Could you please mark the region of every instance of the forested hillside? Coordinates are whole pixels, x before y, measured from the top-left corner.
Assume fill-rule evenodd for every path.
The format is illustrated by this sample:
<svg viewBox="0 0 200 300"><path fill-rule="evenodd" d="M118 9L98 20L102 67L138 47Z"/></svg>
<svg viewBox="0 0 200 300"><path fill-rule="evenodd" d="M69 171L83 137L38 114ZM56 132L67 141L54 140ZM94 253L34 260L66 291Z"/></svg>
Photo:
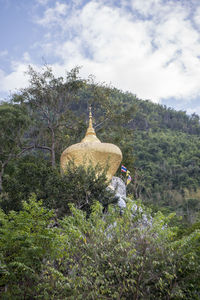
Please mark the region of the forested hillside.
<svg viewBox="0 0 200 300"><path fill-rule="evenodd" d="M25 197L36 191L43 197L44 191L35 182L33 186L24 187L29 177L26 171L40 173L36 175L38 182L48 181L48 177L35 169L53 166L54 172L59 166L60 153L68 146L79 141L83 138L87 127L88 113L88 106L92 104L95 130L101 141L114 143L121 148L123 155L123 163L131 172L133 179L127 190L135 199L140 199L154 209L163 209L169 211L174 211L183 216L187 222L194 222L197 218L200 207L200 120L198 115L194 114L190 116L183 112L174 110L152 102L139 99L133 94L123 92L105 85L95 83L91 80L82 80L79 76L79 69L77 68L68 73L66 79L60 78L55 78L50 69L46 68L43 73L39 74L33 70L29 69L30 81L30 87L13 95L10 103L2 103L0 109L1 121L1 160L0 187L3 191L2 202L8 209L16 207L19 200L14 200L12 194L14 189L14 197L23 197L25 188ZM118 170L118 176L122 175ZM45 188L45 184L41 186Z"/></svg>
<svg viewBox="0 0 200 300"><path fill-rule="evenodd" d="M133 176L132 184L128 185L128 190L136 199L140 198L145 203L152 207L169 211L175 211L189 222L194 222L198 214L200 207L200 121L198 114L188 115L182 111L176 111L171 108L139 99L135 95L128 93L124 93L116 89L109 90L114 112L114 117L107 121L106 126L99 130L98 124L96 128L98 135L103 141L116 143L122 150L124 158L123 162L131 172ZM90 99L91 95L91 90L85 98Z"/></svg>
<svg viewBox="0 0 200 300"><path fill-rule="evenodd" d="M67 73L66 78L56 78L49 67L45 67L41 74L29 68L30 86L12 95L10 101L0 103L0 237L0 289L3 299L170 299L199 299L200 259L199 241L200 237L200 117L195 114L191 116L152 102L139 99L133 94L123 92L104 84L95 83L91 77L85 80L79 77L79 69L76 68ZM131 173L132 181L127 187L127 207L123 212L112 206L116 201L114 194L108 189L104 170L98 170L99 176L94 176L98 171L91 166L86 171L83 166L77 168L73 163L69 164L66 174L61 177L59 162L62 151L70 145L79 142L83 137L87 128L89 104L92 106L94 125L98 137L101 141L113 143L121 148L123 155L123 163ZM119 168L117 175L125 180ZM138 209L133 213L136 202Z"/></svg>
<svg viewBox="0 0 200 300"><path fill-rule="evenodd" d="M200 186L200 139L199 135L200 129L199 116L195 114L188 116L184 111L177 112L173 109L164 107L147 101L136 100L137 110L133 121L130 126L134 129L133 138L133 150L135 159L134 163L135 181L135 185L133 189L135 196L141 198L146 202L150 202L155 206L159 207L163 206L170 210L174 210L180 214L186 217L187 220L193 222L200 208L199 188Z"/></svg>

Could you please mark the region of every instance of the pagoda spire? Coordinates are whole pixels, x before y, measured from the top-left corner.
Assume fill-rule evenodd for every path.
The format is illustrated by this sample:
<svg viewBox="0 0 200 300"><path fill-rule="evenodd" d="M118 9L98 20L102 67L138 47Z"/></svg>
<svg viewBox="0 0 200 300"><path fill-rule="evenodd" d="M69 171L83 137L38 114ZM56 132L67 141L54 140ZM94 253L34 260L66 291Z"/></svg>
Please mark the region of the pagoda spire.
<svg viewBox="0 0 200 300"><path fill-rule="evenodd" d="M73 144L65 149L61 155L60 163L61 167L61 171L64 173L67 169L67 165L70 161L74 161L75 165L78 166L82 165L87 168L92 164L95 168L98 164L102 170L106 170L106 176L108 180L111 180L118 168L121 162L122 158L122 154L120 149L116 145L109 143L102 143L97 137L95 131L93 127L93 123L92 110L90 105L89 110L89 122L87 130L85 136L80 143ZM101 172L97 170L96 176Z"/></svg>
<svg viewBox="0 0 200 300"><path fill-rule="evenodd" d="M96 136L95 130L94 130L93 126L92 113L92 109L90 105L89 108L89 125L86 133L86 137L88 135L95 135Z"/></svg>
<svg viewBox="0 0 200 300"><path fill-rule="evenodd" d="M81 143L90 142L88 141L92 142L92 141L96 142L100 142L100 141L96 136L95 130L94 130L93 126L92 111L91 104L89 107L89 125L84 138L81 142Z"/></svg>

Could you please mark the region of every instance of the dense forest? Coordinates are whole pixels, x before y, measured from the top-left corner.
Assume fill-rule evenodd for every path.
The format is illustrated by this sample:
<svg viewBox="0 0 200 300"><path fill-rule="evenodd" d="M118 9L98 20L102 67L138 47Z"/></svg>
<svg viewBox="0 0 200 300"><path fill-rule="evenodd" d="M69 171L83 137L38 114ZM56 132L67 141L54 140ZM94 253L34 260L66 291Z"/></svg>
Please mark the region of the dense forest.
<svg viewBox="0 0 200 300"><path fill-rule="evenodd" d="M28 87L12 95L10 99L0 104L0 259L0 293L2 299L196 299L200 299L200 141L200 117L195 114L190 116L183 112L145 100L138 99L136 95L116 89L105 84L95 82L92 76L83 80L79 75L79 67L67 73L65 78L56 78L50 68L45 66L41 74L29 67L30 82ZM66 174L61 176L59 162L62 151L70 145L79 142L85 134L88 120L88 108L92 104L95 131L100 141L113 143L121 148L123 155L123 163L131 173L132 181L127 187L127 207L123 212L116 206L115 194L107 189L105 170L98 171L91 165L87 170L82 166L76 168L72 161L68 166ZM125 180L119 168L117 175Z"/></svg>

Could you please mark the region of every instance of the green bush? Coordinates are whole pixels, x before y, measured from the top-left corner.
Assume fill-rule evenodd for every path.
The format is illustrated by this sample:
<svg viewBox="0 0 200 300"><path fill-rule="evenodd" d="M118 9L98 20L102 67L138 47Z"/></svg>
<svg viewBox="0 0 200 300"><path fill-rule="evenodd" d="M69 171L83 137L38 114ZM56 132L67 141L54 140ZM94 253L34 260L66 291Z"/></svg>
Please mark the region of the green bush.
<svg viewBox="0 0 200 300"><path fill-rule="evenodd" d="M49 226L53 217L53 212L42 207L41 202L42 201L36 202L35 196L32 196L28 202L23 202L23 210L18 213L13 211L12 211L7 215L1 211L0 212L0 275L0 290L2 295L2 299L31 299L35 295L34 286L41 280L43 264L48 261L56 250L55 241L56 243L56 234Z"/></svg>
<svg viewBox="0 0 200 300"><path fill-rule="evenodd" d="M134 216L132 212L133 202L130 202L121 217L117 208L110 207L107 214L103 216L101 204L96 203L88 220L84 213L73 206L71 208L73 216L65 218L62 222L62 226L66 236L66 258L63 259L60 269L63 274L68 277L68 283L71 289L70 299L181 299L197 299L200 291L198 283L200 279L199 252L197 250L200 239L200 231L195 232L185 239L176 240L176 228L171 228L167 225L173 216L164 217L159 211L152 220L144 224L144 214L140 212L139 206Z"/></svg>
<svg viewBox="0 0 200 300"><path fill-rule="evenodd" d="M10 209L19 211L22 207L22 201L25 200L33 193L37 194L37 199L43 199L43 202L46 207L56 209L58 216L63 216L69 213L68 203L74 203L76 207L88 212L89 213L94 200L98 200L105 208L114 198L113 193L106 188L108 184L106 180L105 171L98 166L94 168L91 165L87 170L82 166L76 167L72 161L67 167L66 173L62 176L59 169L52 169L44 159L39 159L33 156L25 156L14 165L9 175L6 176L4 182L4 194L1 194L0 207L7 213ZM96 175L98 171L99 175L97 177Z"/></svg>
<svg viewBox="0 0 200 300"><path fill-rule="evenodd" d="M33 196L28 203L23 202L23 210L19 212L11 212L7 215L1 211L0 218L0 255L1 265L0 290L2 299L175 299L199 299L200 289L199 285L200 275L199 252L200 230L193 231L190 235L177 239L177 228L172 228L168 225L171 221L173 214L165 218L159 211L153 218L149 218L149 213L145 211L145 217L150 221L144 223L144 207L142 213L140 207L133 213L133 202L129 202L122 216L117 207L109 206L108 211L105 215L102 206L98 201L93 205L91 214L87 218L87 213L70 205L71 214L60 220L56 220L52 212L42 206Z"/></svg>

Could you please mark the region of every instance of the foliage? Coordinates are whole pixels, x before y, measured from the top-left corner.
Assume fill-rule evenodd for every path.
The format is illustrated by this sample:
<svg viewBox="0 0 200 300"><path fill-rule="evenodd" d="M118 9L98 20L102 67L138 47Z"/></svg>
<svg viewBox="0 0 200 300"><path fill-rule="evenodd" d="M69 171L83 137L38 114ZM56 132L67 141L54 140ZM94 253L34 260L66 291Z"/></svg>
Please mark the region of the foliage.
<svg viewBox="0 0 200 300"><path fill-rule="evenodd" d="M0 288L3 299L31 299L35 292L33 286L41 280L43 264L45 264L52 256L56 250L55 239L56 236L52 229L47 226L51 224L51 219L53 216L53 212L45 209L41 206L41 202L37 203L33 195L28 202L23 202L23 210L18 213L12 211L7 215L1 211L0 214L0 237L0 258L1 262L0 273Z"/></svg>
<svg viewBox="0 0 200 300"><path fill-rule="evenodd" d="M171 108L138 99L135 95L122 92L105 84L95 83L93 78L83 79L79 77L79 68L72 69L65 77L56 78L49 67L45 67L41 73L29 68L30 86L12 97L12 103L0 103L0 205L3 210L0 213L0 291L2 299L172 299L200 299L200 263L200 227L199 223L200 211L200 137L200 120L198 115L194 114L190 116L181 111L177 112ZM117 144L123 152L123 164L131 171L132 181L127 187L127 191L134 203L130 200L123 214L116 207L108 206L116 200L108 189L104 170L90 166L87 170L82 166L76 168L72 161L68 166L67 172L61 176L58 166L61 152L68 146L81 140L87 127L87 110L92 103L94 126L100 141ZM154 210L152 214L135 202L139 199ZM175 211L177 216L167 214ZM32 193L36 194L25 202ZM183 216L182 221L177 215ZM117 177L121 174L118 169Z"/></svg>
<svg viewBox="0 0 200 300"><path fill-rule="evenodd" d="M53 213L44 208L32 197L29 203L24 203L22 212L10 212L8 216L1 212L0 242L1 256L1 292L3 299L13 298L20 299L131 299L199 299L200 290L199 285L200 276L199 251L200 234L199 230L193 232L185 238L178 238L176 228L171 228L169 224L173 216L164 216L159 212L153 218L144 209L130 201L122 216L116 208L110 206L107 214L103 214L103 208L98 201L92 206L92 212L88 218L84 212L71 205L71 215L66 217L62 220L57 220L59 227L53 227Z"/></svg>
<svg viewBox="0 0 200 300"><path fill-rule="evenodd" d="M139 131L135 132L133 145L135 156L135 180L129 191L134 193L135 197L140 197L147 203L151 203L158 207L164 206L174 210L174 208L183 215L190 221L191 216L195 214L200 208L199 185L200 187L200 156L199 154L200 140L198 136L190 135L181 132L161 131L154 132L150 130L149 132L145 132Z"/></svg>
<svg viewBox="0 0 200 300"><path fill-rule="evenodd" d="M68 166L66 173L61 175L60 170L52 169L46 160L41 156L40 158L29 155L20 159L17 164L10 166L10 175L5 176L4 187L5 194L2 197L0 204L3 209L7 212L14 209L19 211L22 207L22 201L27 199L31 193L35 193L38 199L43 199L45 207L47 207L56 209L59 216L64 215L69 212L68 204L73 203L77 208L81 208L85 211L90 212L90 207L94 200L98 200L106 207L114 198L113 193L106 188L108 184L106 180L105 171L98 166L94 168L91 165L87 170L82 166L76 167L72 161ZM97 171L99 175L96 177Z"/></svg>
<svg viewBox="0 0 200 300"><path fill-rule="evenodd" d="M42 72L38 72L31 67L29 67L28 73L30 77L30 83L29 87L22 90L21 94L15 95L14 94L13 101L18 102L25 103L28 108L33 119L35 121L32 127L32 134L34 138L31 144L33 148L37 148L44 149L50 152L51 156L51 163L54 168L56 164L56 150L61 132L66 128L71 128L71 123L75 122L75 116L70 107L73 102L78 100L77 92L84 86L85 82L78 76L79 72L79 68L77 67L68 72L65 79L62 77L56 78L53 73L51 67L45 66Z"/></svg>
<svg viewBox="0 0 200 300"><path fill-rule="evenodd" d="M128 188L128 193L133 195L136 199L140 198L155 210L174 211L183 216L186 222L195 222L200 208L200 169L199 150L200 142L199 137L200 127L198 115L187 116L185 112L179 112L167 107L138 99L135 95L122 92L105 84L95 83L93 79L82 80L79 76L79 68L74 69L64 78L56 78L51 69L45 67L43 72L39 73L32 69L29 70L30 80L30 86L22 92L13 96L13 103L20 103L16 106L9 104L9 108L22 111L27 110L32 122L25 134L23 130L17 130L17 123L12 132L15 139L20 135L20 146L17 139L14 147L10 146L6 148L9 140L7 135L4 135L5 141L0 144L9 157L13 157L22 150L25 155L27 150L40 160L41 152L47 162L48 159L54 167L58 166L61 152L68 146L79 141L83 138L87 125L86 120L88 105L93 104L94 127L100 140L118 145L123 152L123 163L131 172L133 179ZM27 193L21 197L25 199L30 191L36 192L38 196L46 199L46 195L40 192L42 185L47 185L44 177L39 188L35 189L31 185L31 180L28 181L30 186L26 185ZM17 172L9 173L8 163L6 159L6 166L2 169L4 174L0 177L9 175L4 186L7 186L8 179L15 185ZM8 207L10 196L5 192L1 197ZM4 108L5 104L1 104L2 118L8 124ZM14 202L14 197L10 209L16 209L21 200ZM2 123L3 130L8 130L9 126ZM16 118L12 118L14 123L18 115L16 111ZM116 175L120 177L120 169ZM40 148L40 154L35 150ZM13 189L13 197L16 193ZM24 185L21 181L20 185Z"/></svg>
<svg viewBox="0 0 200 300"><path fill-rule="evenodd" d="M86 219L84 213L72 207L72 211L73 217L65 218L62 223L64 230L67 234L67 239L69 247L67 256L70 258L68 278L71 289L71 298L74 299L84 298L89 299L197 299L199 291L198 283L200 278L199 260L199 249L198 245L200 236L200 232L195 232L186 239L176 240L176 229L168 227L167 223L171 221L172 216L165 217L160 213L146 222L147 215L144 215L139 207L133 215L136 205L130 202L121 217L118 211L111 207L107 215L102 217L102 207L97 202L89 219ZM61 269L65 274L67 266L64 264Z"/></svg>
<svg viewBox="0 0 200 300"><path fill-rule="evenodd" d="M92 77L83 80L79 75L80 68L77 67L68 72L65 78L61 77L56 78L53 73L51 67L44 66L42 72L38 72L30 67L28 73L30 77L30 83L29 87L22 90L21 93L13 95L12 101L26 106L33 120L32 126L29 133L30 137L30 141L29 149L40 149L47 150L51 156L51 166L56 167L57 152L62 151L62 144L69 142L69 136L73 136L70 142L80 139L86 129L85 122L85 117L84 113L87 113L89 105L94 104L95 117L97 130L101 129L106 126L110 129L119 125L132 118L131 112L134 112L134 105L125 105L120 110L117 103L116 105L111 96L112 90L108 85L95 83Z"/></svg>
<svg viewBox="0 0 200 300"><path fill-rule="evenodd" d="M88 105L93 104L94 125L98 136L103 142L113 143L119 146L123 154L123 163L131 172L133 179L132 183L128 186L128 193L132 194L136 199L140 198L155 210L162 209L166 211L174 211L183 216L185 221L192 223L197 218L200 207L200 170L199 149L200 143L199 136L200 130L199 117L195 114L189 116L184 112L179 112L167 107L138 99L135 95L122 92L105 84L97 83L91 78L84 80L79 76L79 68L74 69L67 73L66 78L56 78L50 68L46 66L41 73L29 68L30 86L21 93L15 94L12 99L13 103L19 103L19 105L4 104L0 106L2 114L1 122L7 122L2 124L3 131L8 131L8 121L5 105L12 111L13 121L9 123L13 125L12 133L8 139L7 134L3 135L5 140L1 143L3 151L7 153L6 168L3 164L1 180L9 173L8 166L9 160L19 154L21 149L25 155L27 150L40 159L41 154L36 153L36 149L40 149L46 160L50 160L52 166L58 166L61 152L68 146L81 140L87 127L86 120ZM20 117L18 112L27 110L32 122L25 134L24 129L14 122ZM9 181L15 183L16 172L9 176ZM35 191L40 198L40 192L30 186L25 189ZM15 146L9 144L12 134ZM1 198L8 199L8 195L5 191ZM15 206L9 208L15 208L21 200L18 200ZM116 175L120 177L120 169ZM8 207L9 201L5 200ZM44 185L45 179L41 181ZM41 194L42 198L46 196Z"/></svg>
<svg viewBox="0 0 200 300"><path fill-rule="evenodd" d="M1 127L0 136L0 193L2 190L2 185L4 173L9 161L15 158L19 155L21 150L24 143L24 133L28 126L30 121L29 117L26 110L22 106L5 103L0 104L0 129Z"/></svg>

